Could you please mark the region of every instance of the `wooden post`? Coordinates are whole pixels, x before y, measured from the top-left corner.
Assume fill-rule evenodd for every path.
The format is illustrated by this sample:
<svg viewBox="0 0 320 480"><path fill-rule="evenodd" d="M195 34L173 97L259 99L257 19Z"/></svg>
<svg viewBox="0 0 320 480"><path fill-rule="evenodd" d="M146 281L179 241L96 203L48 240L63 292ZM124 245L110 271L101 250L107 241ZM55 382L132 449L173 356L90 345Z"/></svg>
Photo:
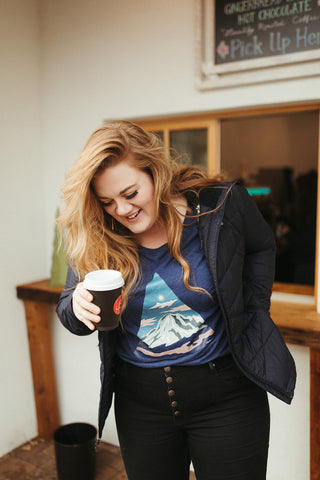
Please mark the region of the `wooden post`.
<svg viewBox="0 0 320 480"><path fill-rule="evenodd" d="M25 311L32 371L38 429L38 433L41 438L48 440L52 439L54 431L60 425L58 401L56 386L55 372L51 339L50 318L51 305L56 303L59 297L62 288L56 288L50 289L48 280L31 284L17 287L18 298L23 299Z"/></svg>
<svg viewBox="0 0 320 480"><path fill-rule="evenodd" d="M320 350L310 349L310 480L320 480Z"/></svg>
<svg viewBox="0 0 320 480"><path fill-rule="evenodd" d="M53 358L49 319L49 305L44 303L25 300L24 304L26 316L33 380L36 409L37 414L38 432L39 436L47 440L52 439L54 431L59 425L59 414Z"/></svg>

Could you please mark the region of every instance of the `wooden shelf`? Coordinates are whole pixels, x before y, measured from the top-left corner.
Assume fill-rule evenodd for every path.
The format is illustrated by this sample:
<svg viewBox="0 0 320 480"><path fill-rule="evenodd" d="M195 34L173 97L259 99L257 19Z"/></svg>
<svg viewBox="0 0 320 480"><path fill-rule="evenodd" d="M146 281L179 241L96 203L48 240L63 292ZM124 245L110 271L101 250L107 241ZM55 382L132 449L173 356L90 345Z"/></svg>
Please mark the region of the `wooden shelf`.
<svg viewBox="0 0 320 480"><path fill-rule="evenodd" d="M290 303L277 300L273 300L271 304L271 317L279 329L284 339L287 343L305 346L314 349L320 349L320 314L316 312L315 306L306 304L294 303Z"/></svg>
<svg viewBox="0 0 320 480"><path fill-rule="evenodd" d="M51 287L49 279L39 281L30 283L17 286L17 295L18 299L35 301L49 303L57 303L63 289L63 286L57 286Z"/></svg>

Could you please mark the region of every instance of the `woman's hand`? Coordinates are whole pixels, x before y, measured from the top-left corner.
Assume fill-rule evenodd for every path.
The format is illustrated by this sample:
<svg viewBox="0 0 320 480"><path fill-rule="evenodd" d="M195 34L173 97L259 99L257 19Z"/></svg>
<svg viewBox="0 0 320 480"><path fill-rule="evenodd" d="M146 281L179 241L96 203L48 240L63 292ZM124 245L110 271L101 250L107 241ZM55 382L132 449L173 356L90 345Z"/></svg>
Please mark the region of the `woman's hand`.
<svg viewBox="0 0 320 480"><path fill-rule="evenodd" d="M73 293L72 302L73 311L78 320L85 324L90 330L95 330L96 326L95 323L99 322L101 319L99 315L100 311L99 307L92 303L93 297L91 293L83 287L83 281L77 285L77 286Z"/></svg>

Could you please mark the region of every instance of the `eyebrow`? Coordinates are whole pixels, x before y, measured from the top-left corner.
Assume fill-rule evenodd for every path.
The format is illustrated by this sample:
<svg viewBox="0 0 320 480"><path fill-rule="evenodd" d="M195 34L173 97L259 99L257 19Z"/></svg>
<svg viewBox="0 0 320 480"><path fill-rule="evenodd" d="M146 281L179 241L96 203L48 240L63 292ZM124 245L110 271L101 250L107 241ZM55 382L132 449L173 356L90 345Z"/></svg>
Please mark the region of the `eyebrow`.
<svg viewBox="0 0 320 480"><path fill-rule="evenodd" d="M122 195L132 188L137 188L137 186L138 185L134 184L132 185L131 185L127 187L121 191L120 190L119 195ZM109 200L111 198L107 197L100 196L98 197L101 201L102 199L107 200L105 199Z"/></svg>

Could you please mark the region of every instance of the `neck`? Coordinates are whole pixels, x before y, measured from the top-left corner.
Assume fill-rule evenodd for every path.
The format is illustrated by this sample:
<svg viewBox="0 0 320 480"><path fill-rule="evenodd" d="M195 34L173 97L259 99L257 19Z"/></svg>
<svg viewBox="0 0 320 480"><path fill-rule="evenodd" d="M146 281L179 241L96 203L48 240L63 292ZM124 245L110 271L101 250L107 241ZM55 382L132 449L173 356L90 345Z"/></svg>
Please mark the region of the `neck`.
<svg viewBox="0 0 320 480"><path fill-rule="evenodd" d="M160 247L168 242L167 233L165 226L162 226L158 224L153 226L153 228L146 232L140 234L136 234L135 237L139 245L151 249L155 249Z"/></svg>

